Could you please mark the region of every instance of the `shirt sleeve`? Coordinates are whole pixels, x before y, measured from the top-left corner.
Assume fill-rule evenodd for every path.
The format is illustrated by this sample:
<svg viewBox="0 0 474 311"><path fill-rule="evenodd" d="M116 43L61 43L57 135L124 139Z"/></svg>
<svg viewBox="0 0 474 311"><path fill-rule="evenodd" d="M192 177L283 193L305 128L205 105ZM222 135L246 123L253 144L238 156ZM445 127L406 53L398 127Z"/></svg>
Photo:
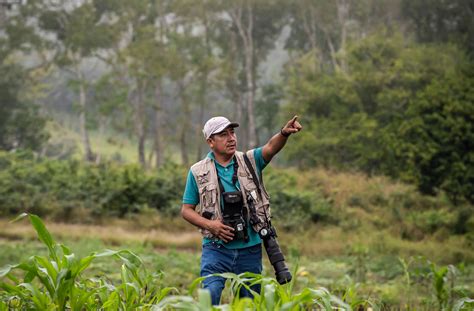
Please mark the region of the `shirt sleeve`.
<svg viewBox="0 0 474 311"><path fill-rule="evenodd" d="M195 178L191 171L190 169L187 178L185 190L183 196L182 203L185 204L198 205L199 203L199 193Z"/></svg>
<svg viewBox="0 0 474 311"><path fill-rule="evenodd" d="M259 148L254 149L254 156L256 165L258 172L256 172L260 175L263 170L267 165L268 164L263 157L262 148L263 147L259 147Z"/></svg>

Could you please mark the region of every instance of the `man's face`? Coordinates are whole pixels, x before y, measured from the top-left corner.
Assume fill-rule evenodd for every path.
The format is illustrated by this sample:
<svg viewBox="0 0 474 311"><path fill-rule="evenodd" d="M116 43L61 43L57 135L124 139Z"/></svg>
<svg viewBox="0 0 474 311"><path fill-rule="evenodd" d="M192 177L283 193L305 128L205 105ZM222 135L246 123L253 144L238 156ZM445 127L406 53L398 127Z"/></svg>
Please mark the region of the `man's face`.
<svg viewBox="0 0 474 311"><path fill-rule="evenodd" d="M233 128L226 128L225 130L219 133L214 134L206 141L215 154L216 153L223 155L232 155L236 152L237 138Z"/></svg>

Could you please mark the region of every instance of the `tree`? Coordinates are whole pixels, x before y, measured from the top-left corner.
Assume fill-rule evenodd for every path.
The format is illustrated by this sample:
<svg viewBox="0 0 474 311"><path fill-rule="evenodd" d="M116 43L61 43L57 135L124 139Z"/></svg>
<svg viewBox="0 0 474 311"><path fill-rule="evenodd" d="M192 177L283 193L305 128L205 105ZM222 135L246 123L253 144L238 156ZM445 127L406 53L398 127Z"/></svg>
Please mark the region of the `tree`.
<svg viewBox="0 0 474 311"><path fill-rule="evenodd" d="M121 110L125 117L130 119L137 142L137 151L139 163L145 168L149 166L147 162L145 149L147 137L150 133L150 123L153 123L153 147L152 151L155 155L155 162L157 167L162 164L163 159L162 128L163 117L162 100L162 80L166 72L168 60L168 55L165 45L167 28L166 19L168 1L163 1L137 0L133 1L99 1L95 3L98 11L102 12L102 15L115 19L120 26L115 29L116 34L113 47L100 56L111 68L111 80L115 79L117 84L126 89L126 102L128 106ZM149 117L151 111L152 118Z"/></svg>
<svg viewBox="0 0 474 311"><path fill-rule="evenodd" d="M337 71L347 73L347 47L350 42L361 39L377 31L382 27L391 28L399 18L399 0L368 0L356 1L350 0L322 1L302 0L289 7L291 13L288 18L291 26L291 34L287 42L287 46L291 52L301 54L310 53L314 59L314 64L325 72Z"/></svg>
<svg viewBox="0 0 474 311"><path fill-rule="evenodd" d="M34 48L41 45L41 41L35 32L32 26L25 23L26 18L30 12L30 7L23 7L18 10L7 15L0 16L0 26L4 31L0 39L0 149L7 150L28 149L40 151L44 143L48 140L49 136L45 129L46 119L38 114L39 107L28 98L29 93L31 90L31 82L34 80L32 76L36 67L25 68L17 65L17 55L21 53L27 53ZM43 64L38 65L40 68Z"/></svg>
<svg viewBox="0 0 474 311"><path fill-rule="evenodd" d="M301 65L289 75L288 88L289 100L304 117L306 125L304 135L295 138L296 144L287 154L301 166L321 165L334 168L361 170L369 174L384 174L416 184L423 193L434 194L443 189L454 201L467 200L472 201L472 137L473 93L472 66L463 51L450 44L418 44L405 38L399 33L382 32L348 45L348 73L321 74L318 68L307 64L314 61L304 57L299 61ZM465 72L459 68L471 68Z"/></svg>
<svg viewBox="0 0 474 311"><path fill-rule="evenodd" d="M6 150L29 149L39 152L43 144L48 140L49 135L45 130L46 119L38 115L38 106L34 105L22 98L21 93L24 88L22 88L23 81L27 79L20 66L0 64L0 149Z"/></svg>
<svg viewBox="0 0 474 311"><path fill-rule="evenodd" d="M447 1L441 0L403 0L401 4L402 13L411 26L420 42L454 42L465 48L472 58L474 55L474 4L472 1L458 0Z"/></svg>
<svg viewBox="0 0 474 311"><path fill-rule="evenodd" d="M238 114L246 117L246 120L238 120L246 125L246 137L248 141L247 146L251 148L258 146L258 138L255 117L255 100L257 88L257 69L259 64L273 46L275 38L279 35L284 25L284 17L286 13L280 9L283 2L270 0L261 2L245 0L235 1L231 7L226 9L226 12L232 21L228 31L237 33L243 48L236 50L242 53L244 79L245 83L243 84L244 114L239 112Z"/></svg>
<svg viewBox="0 0 474 311"><path fill-rule="evenodd" d="M91 162L95 157L92 150L90 142L87 121L87 112L88 108L87 99L87 90L89 86L88 79L81 64L86 57L93 56L97 50L109 47L113 40L114 36L113 25L103 20L101 14L96 9L93 3L88 2L77 5L77 3L71 3L72 9L67 6L65 2L57 6L50 4L45 4L41 13L39 26L43 30L54 34L55 38L51 42L54 48L56 54L55 61L58 67L71 73L74 78L71 84L78 93L79 99L79 120L84 151L84 159ZM94 30L90 31L93 26Z"/></svg>
<svg viewBox="0 0 474 311"><path fill-rule="evenodd" d="M405 164L409 173L423 193L435 194L440 190L444 190L454 202L458 203L464 200L474 203L474 68L471 63L463 71L437 78L411 100L403 121L399 124L395 143L400 151L398 160Z"/></svg>
<svg viewBox="0 0 474 311"><path fill-rule="evenodd" d="M174 6L174 11L182 20L181 24L185 23L197 30L193 36L188 35L188 39L191 43L187 50L190 55L189 64L192 68L195 82L194 92L194 96L197 108L197 117L195 126L196 130L195 138L198 143L201 139L202 135L201 130L202 125L205 121L205 116L206 108L210 106L207 102L211 99L215 82L211 75L217 70L217 57L213 51L215 48L215 32L219 31L218 20L218 15L221 9L216 1L200 0L202 1L182 1ZM200 160L203 155L202 148L203 144L197 143L196 154L196 160Z"/></svg>

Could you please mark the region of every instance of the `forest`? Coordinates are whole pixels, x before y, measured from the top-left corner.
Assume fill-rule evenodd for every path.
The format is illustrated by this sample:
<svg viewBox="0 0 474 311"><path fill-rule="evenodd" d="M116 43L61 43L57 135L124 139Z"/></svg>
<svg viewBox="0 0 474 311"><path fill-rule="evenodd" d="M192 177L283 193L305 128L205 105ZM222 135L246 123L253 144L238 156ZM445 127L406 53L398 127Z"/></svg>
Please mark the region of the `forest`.
<svg viewBox="0 0 474 311"><path fill-rule="evenodd" d="M178 309L207 310L212 308L198 278L201 241L198 231L179 216L188 168L210 152L201 131L207 119L221 115L241 124L236 130L239 151L263 146L295 114L304 130L288 139L288 144L263 174L271 199L274 225L278 228L280 244L296 280L289 286L278 285L266 260L263 276L230 275L222 306L226 310L296 310L341 308L351 310L472 310L474 302L474 2L463 0L112 0L2 0L0 8L0 228L0 310ZM233 293L249 279L265 288L254 300L240 299Z"/></svg>

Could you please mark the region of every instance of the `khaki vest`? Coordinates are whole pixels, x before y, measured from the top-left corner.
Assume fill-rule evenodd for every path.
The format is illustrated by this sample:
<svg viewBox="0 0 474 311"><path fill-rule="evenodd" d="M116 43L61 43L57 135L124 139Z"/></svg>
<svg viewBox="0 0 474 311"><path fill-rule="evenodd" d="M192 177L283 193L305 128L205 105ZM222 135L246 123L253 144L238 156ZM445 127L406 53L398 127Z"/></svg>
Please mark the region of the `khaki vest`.
<svg viewBox="0 0 474 311"><path fill-rule="evenodd" d="M191 167L191 171L196 181L198 187L200 202L199 207L195 210L202 216L205 211L213 214L212 220L216 219L223 220L220 206L221 196L218 181L217 171L213 159L207 157L198 162ZM251 215L248 210L247 199L247 194L253 194L257 216L261 221L252 227L257 233L264 227L267 219L270 220L270 211L269 196L262 182L254 181L252 175L248 169L244 159L242 152L237 151L235 154L238 164L238 168L237 175L244 201L244 208L247 209L247 215ZM249 150L247 155L251 163L257 175L256 165L254 155L254 150ZM208 230L200 229L204 237L211 238L215 238ZM260 186L261 196L257 190L258 184Z"/></svg>

